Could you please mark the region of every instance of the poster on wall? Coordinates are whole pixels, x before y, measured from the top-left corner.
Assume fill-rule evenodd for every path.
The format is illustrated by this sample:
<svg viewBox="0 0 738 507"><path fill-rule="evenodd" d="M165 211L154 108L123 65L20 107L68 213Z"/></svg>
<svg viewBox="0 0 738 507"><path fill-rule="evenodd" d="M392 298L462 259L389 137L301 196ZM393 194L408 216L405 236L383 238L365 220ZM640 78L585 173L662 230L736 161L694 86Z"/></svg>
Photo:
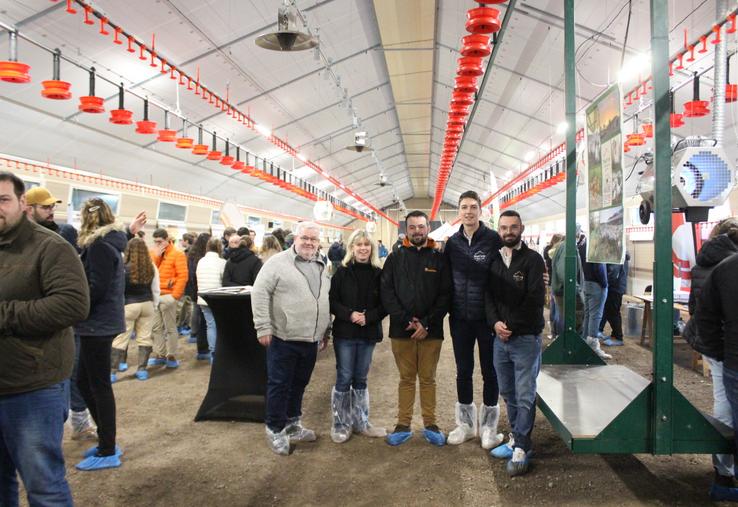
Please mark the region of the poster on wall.
<svg viewBox="0 0 738 507"><path fill-rule="evenodd" d="M610 87L586 108L586 152L589 228L587 255L587 262L619 264L623 262L625 252L623 192L624 179L623 170L623 156L621 94L617 84Z"/></svg>

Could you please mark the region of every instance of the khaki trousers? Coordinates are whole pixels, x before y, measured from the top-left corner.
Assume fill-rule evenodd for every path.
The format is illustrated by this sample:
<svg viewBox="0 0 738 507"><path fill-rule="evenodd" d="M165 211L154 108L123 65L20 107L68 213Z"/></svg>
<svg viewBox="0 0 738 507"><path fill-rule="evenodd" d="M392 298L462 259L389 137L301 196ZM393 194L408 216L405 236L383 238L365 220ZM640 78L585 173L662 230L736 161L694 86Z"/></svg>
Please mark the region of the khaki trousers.
<svg viewBox="0 0 738 507"><path fill-rule="evenodd" d="M155 313L155 309L152 301L145 301L147 302L135 303L125 305L125 314L126 330L113 339L112 349L127 350L132 333L135 331L138 346L153 347L152 333Z"/></svg>
<svg viewBox="0 0 738 507"><path fill-rule="evenodd" d="M177 312L177 300L170 294L161 296L159 305L155 313L154 319L153 330L154 353L158 356L176 356L178 348L178 339L179 337L176 324Z"/></svg>
<svg viewBox="0 0 738 507"><path fill-rule="evenodd" d="M416 378L419 379L420 402L423 421L424 426L435 425L436 421L435 411L436 407L436 386L435 377L443 340L433 339L417 340L407 339L391 339L393 353L400 375L400 380L398 390L398 425L410 426L412 419L415 400Z"/></svg>

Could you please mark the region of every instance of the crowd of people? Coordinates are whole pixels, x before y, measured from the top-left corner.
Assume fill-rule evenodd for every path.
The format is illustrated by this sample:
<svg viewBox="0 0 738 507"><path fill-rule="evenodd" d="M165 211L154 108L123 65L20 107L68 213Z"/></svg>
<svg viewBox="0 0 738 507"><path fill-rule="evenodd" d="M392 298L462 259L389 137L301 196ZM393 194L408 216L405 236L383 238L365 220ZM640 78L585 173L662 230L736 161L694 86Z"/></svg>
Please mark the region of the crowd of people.
<svg viewBox="0 0 738 507"><path fill-rule="evenodd" d="M320 226L311 222L298 222L294 232L275 230L256 252L251 230L226 228L223 238L185 233L178 247L165 229L154 230L151 250L140 236L147 217L142 213L125 228L103 199L92 198L82 205L80 230L54 223L53 210L59 201L46 188L25 189L22 181L11 173L0 172L0 268L5 272L0 297L0 505L18 505L18 472L22 478L31 504L72 505L61 446L64 423L71 408L72 438L97 440L75 466L82 471L120 467L123 450L116 443L116 402L112 385L127 367L127 352L132 339L138 344L136 379L146 381L152 366L171 371L179 366L178 346L181 333L197 344L197 360L212 361L217 352L217 325L202 292L224 286L250 286L253 323L259 343L266 348L267 376L265 427L267 446L278 455L290 455L291 445L317 440L316 432L302 425L302 404L318 355L332 339L337 371L330 398L332 442L345 443L355 434L384 439L391 446L400 446L413 437L414 405L419 394L423 437L431 446L458 445L474 439L495 458L504 460L510 477L528 473L532 454L537 374L540 370L545 299L550 290L553 333L562 332L564 237L557 234L542 256L523 241L524 219L512 209L501 213L496 232L482 222L481 200L473 190L459 196L460 225L441 250L429 236L430 222L423 211L412 211L405 216L406 233L390 252L361 228L325 256L320 253ZM735 305L729 294L735 283L738 226L728 224L706 245L700 260L705 266L704 286L690 305L696 334L714 368L716 411L725 422L734 422L738 411L738 351L735 344ZM619 310L627 278L627 265L590 265L577 254L581 336L602 358L607 356L598 345L606 322L611 323L611 342L623 341ZM399 375L396 423L391 432L370 422L369 376L375 345L384 339L382 322L388 315L391 349ZM455 427L447 434L437 425L436 372L445 336L444 319L448 314L456 369ZM715 496L723 499L738 498L731 457L715 456ZM473 383L476 347L483 381L481 404L475 405ZM510 432L507 439L499 431L499 396L505 401ZM578 251L587 239L577 231Z"/></svg>

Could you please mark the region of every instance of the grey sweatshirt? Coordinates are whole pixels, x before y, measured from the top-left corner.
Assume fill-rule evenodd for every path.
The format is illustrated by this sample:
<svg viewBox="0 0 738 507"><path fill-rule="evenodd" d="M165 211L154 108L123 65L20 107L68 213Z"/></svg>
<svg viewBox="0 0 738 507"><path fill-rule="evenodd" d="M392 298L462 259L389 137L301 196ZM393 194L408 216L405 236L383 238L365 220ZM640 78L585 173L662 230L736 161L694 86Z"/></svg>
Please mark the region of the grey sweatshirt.
<svg viewBox="0 0 738 507"><path fill-rule="evenodd" d="M260 270L251 293L251 300L253 316L257 337L268 335L276 336L284 340L314 342L321 340L330 326L330 308L329 299L330 279L324 266L320 278L319 298L314 296L307 278L296 266L296 253L293 247L271 257ZM319 258L316 262L323 263Z"/></svg>

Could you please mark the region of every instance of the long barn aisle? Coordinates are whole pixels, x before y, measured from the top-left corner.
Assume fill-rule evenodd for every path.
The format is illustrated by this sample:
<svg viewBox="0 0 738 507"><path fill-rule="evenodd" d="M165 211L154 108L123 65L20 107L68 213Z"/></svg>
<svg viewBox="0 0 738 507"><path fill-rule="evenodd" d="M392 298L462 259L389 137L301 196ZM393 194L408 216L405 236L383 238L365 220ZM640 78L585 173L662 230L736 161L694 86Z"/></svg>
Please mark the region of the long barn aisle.
<svg viewBox="0 0 738 507"><path fill-rule="evenodd" d="M709 456L578 456L571 454L539 411L534 432L534 469L524 477L509 479L503 463L488 456L474 440L459 446L433 447L424 441L419 431L419 405L415 410L415 436L400 448L388 447L383 440L354 436L342 446L330 442L329 395L336 371L332 347L321 353L305 401L304 423L320 432L317 443L299 445L290 457L275 456L265 445L263 424L192 421L206 390L210 367L194 360L194 347L180 340L185 353L181 368L175 371L153 371L150 381L139 382L128 371L114 386L118 407L118 435L124 454L121 469L84 474L73 467L89 443L72 442L66 435L64 443L68 477L77 506L103 506L318 505L572 505L639 505L644 504L697 505L706 503L712 468ZM389 343L386 339L376 349L369 382L374 423L391 429L395 423L397 374ZM453 405L455 401L455 369L451 340L445 339L438 371L438 414L440 427L446 432L453 427ZM677 385L702 409L710 409L710 380L690 370L676 366ZM614 351L615 361L646 375L650 368L650 353L628 338L625 346ZM475 399L481 399L479 373L475 374ZM507 429L503 402L502 429ZM128 362L135 364L135 351Z"/></svg>

